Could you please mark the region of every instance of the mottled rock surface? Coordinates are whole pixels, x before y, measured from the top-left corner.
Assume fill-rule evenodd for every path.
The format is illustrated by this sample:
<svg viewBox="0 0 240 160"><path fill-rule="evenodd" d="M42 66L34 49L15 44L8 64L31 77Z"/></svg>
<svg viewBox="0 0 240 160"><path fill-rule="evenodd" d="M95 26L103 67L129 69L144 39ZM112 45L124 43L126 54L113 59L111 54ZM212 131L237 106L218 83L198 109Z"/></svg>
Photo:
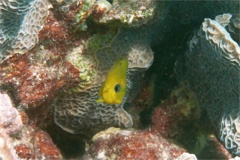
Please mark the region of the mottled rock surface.
<svg viewBox="0 0 240 160"><path fill-rule="evenodd" d="M157 134L154 134L148 131L140 131L122 130L118 130L111 128L98 134L94 136L94 143L87 148L87 153L85 154L83 159L97 159L101 160L108 159L151 159L174 159L181 155L185 150L179 146L176 145L163 138L163 137Z"/></svg>
<svg viewBox="0 0 240 160"><path fill-rule="evenodd" d="M1 110L0 119L0 159L38 159L42 158L47 159L61 159L62 156L58 148L54 144L49 135L45 132L38 129L34 124L30 122L27 115L23 111L19 111L14 107L13 103L8 94L4 93L0 93L0 112Z"/></svg>

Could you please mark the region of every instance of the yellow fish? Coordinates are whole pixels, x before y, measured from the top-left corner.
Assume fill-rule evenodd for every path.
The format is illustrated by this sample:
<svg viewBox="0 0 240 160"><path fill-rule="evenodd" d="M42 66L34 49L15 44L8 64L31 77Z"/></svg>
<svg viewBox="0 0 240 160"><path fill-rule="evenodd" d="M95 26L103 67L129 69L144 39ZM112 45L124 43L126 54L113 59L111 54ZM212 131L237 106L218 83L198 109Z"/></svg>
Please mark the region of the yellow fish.
<svg viewBox="0 0 240 160"><path fill-rule="evenodd" d="M126 78L127 74L128 62L126 58L124 58L116 61L114 65L111 68L104 83L103 84L99 92L99 94L100 98L95 102L101 102L109 104L120 104L122 101L126 92Z"/></svg>

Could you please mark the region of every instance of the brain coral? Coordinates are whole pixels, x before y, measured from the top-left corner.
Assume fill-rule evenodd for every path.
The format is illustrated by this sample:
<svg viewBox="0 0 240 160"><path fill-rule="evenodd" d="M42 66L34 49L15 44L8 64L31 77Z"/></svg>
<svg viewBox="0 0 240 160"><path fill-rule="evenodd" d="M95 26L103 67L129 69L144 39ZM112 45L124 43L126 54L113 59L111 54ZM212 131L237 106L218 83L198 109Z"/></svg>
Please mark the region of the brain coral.
<svg viewBox="0 0 240 160"><path fill-rule="evenodd" d="M215 18L217 20L205 19L200 30L194 36L190 42L188 51L185 53L184 58L185 64L182 65L183 61L178 61L176 66L181 76L180 76L195 93L198 101L199 106L207 110L208 115L212 122L218 136L228 150L234 155L240 155L240 145L239 136L240 132L239 128L240 122L239 104L240 90L239 86L240 78L240 48L236 42L231 37L224 27L230 22L231 14L224 14Z"/></svg>
<svg viewBox="0 0 240 160"><path fill-rule="evenodd" d="M148 68L152 64L153 58L153 53L148 44L146 29L126 29L122 28L108 45L101 48L97 50L94 56L97 62L96 63L95 71L93 75L94 79L92 85L84 90L80 90L73 92L65 92L59 96L57 100L54 105L55 110L54 113L55 123L57 124L66 131L72 133L77 133L88 134L92 131L93 133L101 130L111 126L121 126L127 128L133 126L132 118L123 108L124 102L120 105L112 105L100 103L97 103L99 89L107 74L110 68L114 63L114 62L120 58L127 57L129 63L127 83L127 93L125 99L127 98L129 94L131 95L137 91L131 89L140 82L136 79L140 79L140 74L134 74L144 70ZM86 57L90 55L86 55Z"/></svg>
<svg viewBox="0 0 240 160"><path fill-rule="evenodd" d="M33 47L38 41L38 32L42 29L44 21L48 14L48 6L49 4L47 0L15 0L11 1L1 1L0 4L0 61L5 59L9 55L14 53L18 53L22 54Z"/></svg>

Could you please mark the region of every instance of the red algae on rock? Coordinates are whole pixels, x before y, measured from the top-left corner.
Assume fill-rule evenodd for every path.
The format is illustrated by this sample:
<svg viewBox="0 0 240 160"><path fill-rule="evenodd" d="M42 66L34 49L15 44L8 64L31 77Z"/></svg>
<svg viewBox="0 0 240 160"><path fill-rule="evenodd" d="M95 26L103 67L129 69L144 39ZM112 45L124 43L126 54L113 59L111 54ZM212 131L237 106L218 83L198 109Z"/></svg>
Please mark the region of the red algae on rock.
<svg viewBox="0 0 240 160"><path fill-rule="evenodd" d="M218 159L227 159L231 158L231 156L224 147L222 147L213 134L213 131L211 127L209 127L208 119L203 114L197 105L194 98L194 94L189 90L184 87L176 87L172 92L169 98L163 101L153 112L152 119L152 123L150 127L152 133L159 134L165 138L169 138L185 147L186 150L195 154L198 158L203 159L207 159L211 158ZM205 118L201 118L202 114Z"/></svg>
<svg viewBox="0 0 240 160"><path fill-rule="evenodd" d="M94 142L88 149L86 154L84 156L84 160L90 158L103 160L104 159L115 159L119 160L134 159L149 159L153 160L170 159L174 159L181 155L185 150L179 146L175 144L170 142L161 136L150 132L145 130L141 131L139 130L135 131L127 130L117 130L113 128L109 128L108 130L104 131L100 134L98 134L93 138Z"/></svg>
<svg viewBox="0 0 240 160"><path fill-rule="evenodd" d="M175 135L178 131L179 127L178 126L182 123L186 122L188 120L194 120L198 119L200 114L200 110L198 109L197 105L192 97L193 96L189 93L184 92L185 90L186 89L179 87L181 88L176 88L168 99L162 102L162 104L154 110L152 118L152 123L151 127L152 131L157 132L166 137L171 137Z"/></svg>
<svg viewBox="0 0 240 160"><path fill-rule="evenodd" d="M65 42L69 40L70 40L71 37L69 36L67 27L65 26L64 22L60 21L58 21L52 14L46 19L45 23L44 28L40 31L39 36L38 36L41 41L46 40L50 40L58 43L61 42Z"/></svg>
<svg viewBox="0 0 240 160"><path fill-rule="evenodd" d="M31 148L28 146L24 144L21 144L17 145L13 148L15 149L17 154L19 158L28 159L32 159L33 157L33 155L32 148Z"/></svg>
<svg viewBox="0 0 240 160"><path fill-rule="evenodd" d="M39 106L44 102L51 99L58 91L66 85L70 85L78 82L79 72L71 64L67 62L63 62L59 61L59 58L55 59L54 58L50 51L44 51L40 49L39 53L32 52L24 55L15 55L0 65L0 85L6 86L16 94L16 98L20 100L20 104L27 106L31 106L35 107Z"/></svg>
<svg viewBox="0 0 240 160"><path fill-rule="evenodd" d="M68 14L61 10L58 5L54 10L50 10L42 29L38 35L39 43L34 48L23 55L15 54L0 64L0 86L6 87L8 89L13 90L13 92L22 105L29 107L36 107L46 104L54 98L56 93L64 87L69 87L74 85L79 82L79 70L76 68L69 62L65 58L66 54L73 48L83 44L88 37L87 33L83 31L80 35L75 33L77 32L71 29L74 21L74 17L72 12L76 13L81 7L74 3L69 8Z"/></svg>
<svg viewBox="0 0 240 160"><path fill-rule="evenodd" d="M20 138L19 142L14 142L14 143L18 144L14 146L14 149L19 158L34 159L62 159L62 156L58 148L55 146L50 137L46 132L39 130L38 131L35 127L35 130L32 130L34 128L29 128L30 130L24 130L24 132L28 132L30 137L25 137L27 136L26 133L21 137Z"/></svg>
<svg viewBox="0 0 240 160"><path fill-rule="evenodd" d="M44 156L44 159L61 159L61 154L59 150L53 143L50 137L46 132L42 131L39 131L35 134L36 146L37 149L35 150L36 154L36 159L42 159Z"/></svg>

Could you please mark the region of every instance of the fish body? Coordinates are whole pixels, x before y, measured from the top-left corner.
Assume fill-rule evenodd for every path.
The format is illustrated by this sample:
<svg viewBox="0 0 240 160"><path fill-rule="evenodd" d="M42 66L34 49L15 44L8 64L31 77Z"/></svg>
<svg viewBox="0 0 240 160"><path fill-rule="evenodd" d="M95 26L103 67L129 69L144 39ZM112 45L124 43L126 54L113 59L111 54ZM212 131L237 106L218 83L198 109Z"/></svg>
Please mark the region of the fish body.
<svg viewBox="0 0 240 160"><path fill-rule="evenodd" d="M126 58L122 58L122 59L117 60L110 70L105 81L100 89L99 94L100 98L96 101L99 102L101 102L109 104L118 104L122 103L124 97L126 92L126 78L127 74L128 62Z"/></svg>

